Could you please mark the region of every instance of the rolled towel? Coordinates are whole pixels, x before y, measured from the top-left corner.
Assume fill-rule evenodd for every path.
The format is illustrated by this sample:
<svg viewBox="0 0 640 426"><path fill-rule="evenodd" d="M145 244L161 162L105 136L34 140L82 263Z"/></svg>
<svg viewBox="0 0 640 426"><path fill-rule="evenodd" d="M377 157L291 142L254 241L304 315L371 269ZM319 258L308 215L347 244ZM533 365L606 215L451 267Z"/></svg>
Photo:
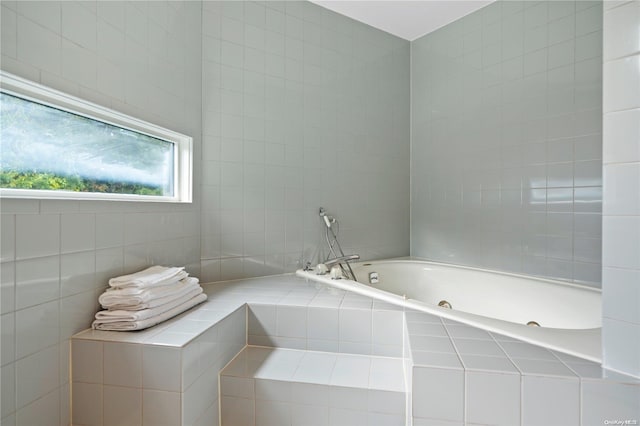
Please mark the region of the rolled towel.
<svg viewBox="0 0 640 426"><path fill-rule="evenodd" d="M185 311L198 304L204 302L207 298L207 294L202 293L197 296L170 310L155 316L146 319L133 321L126 321L106 322L97 319L92 323L92 328L99 330L124 331L142 330L148 328L173 317Z"/></svg>
<svg viewBox="0 0 640 426"><path fill-rule="evenodd" d="M135 273L113 278L109 280L109 286L117 288L124 288L131 287L146 288L167 285L186 278L189 275L184 271L184 267L165 267L156 265Z"/></svg>
<svg viewBox="0 0 640 426"><path fill-rule="evenodd" d="M164 304L152 308L134 311L130 310L107 310L99 311L95 316L96 319L104 323L126 321L137 321L144 320L171 310L180 305L197 296L203 292L202 288L198 286L197 288L183 296Z"/></svg>
<svg viewBox="0 0 640 426"><path fill-rule="evenodd" d="M199 282L198 278L192 277L188 277L170 285L147 288L130 287L120 288L109 288L104 293L99 296L99 302L104 309L117 310L138 310L150 308L167 303L190 292L194 289L199 287Z"/></svg>

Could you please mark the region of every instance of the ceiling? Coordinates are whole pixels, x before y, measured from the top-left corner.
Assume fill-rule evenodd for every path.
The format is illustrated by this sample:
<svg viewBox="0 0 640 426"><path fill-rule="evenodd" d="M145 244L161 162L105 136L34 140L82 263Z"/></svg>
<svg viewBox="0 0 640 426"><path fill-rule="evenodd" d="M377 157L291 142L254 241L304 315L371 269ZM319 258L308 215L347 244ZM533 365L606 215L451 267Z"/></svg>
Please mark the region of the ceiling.
<svg viewBox="0 0 640 426"><path fill-rule="evenodd" d="M314 3L333 11L410 41L414 40L489 4L494 0L415 0L411 1L397 0L310 0Z"/></svg>

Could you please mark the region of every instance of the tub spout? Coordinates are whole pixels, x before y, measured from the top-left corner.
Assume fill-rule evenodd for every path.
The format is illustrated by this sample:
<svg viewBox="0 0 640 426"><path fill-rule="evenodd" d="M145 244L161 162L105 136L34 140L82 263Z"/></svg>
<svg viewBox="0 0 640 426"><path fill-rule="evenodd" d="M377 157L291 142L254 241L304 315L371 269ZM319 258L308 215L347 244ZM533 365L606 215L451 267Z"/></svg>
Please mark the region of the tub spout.
<svg viewBox="0 0 640 426"><path fill-rule="evenodd" d="M347 262L349 261L356 260L360 259L360 256L357 254L353 254L351 255L347 255L334 258L326 260L327 261L323 262L329 269L334 265Z"/></svg>

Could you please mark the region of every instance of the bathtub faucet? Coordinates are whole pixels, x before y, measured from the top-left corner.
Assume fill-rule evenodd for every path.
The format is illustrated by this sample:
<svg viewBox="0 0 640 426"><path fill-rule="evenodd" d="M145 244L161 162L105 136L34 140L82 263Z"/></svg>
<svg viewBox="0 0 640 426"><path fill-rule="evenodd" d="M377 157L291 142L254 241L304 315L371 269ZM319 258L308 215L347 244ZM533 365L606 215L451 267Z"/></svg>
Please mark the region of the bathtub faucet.
<svg viewBox="0 0 640 426"><path fill-rule="evenodd" d="M346 255L327 260L323 262L329 269L334 265L344 263L349 261L356 260L360 259L360 256L357 254L354 254L350 255Z"/></svg>

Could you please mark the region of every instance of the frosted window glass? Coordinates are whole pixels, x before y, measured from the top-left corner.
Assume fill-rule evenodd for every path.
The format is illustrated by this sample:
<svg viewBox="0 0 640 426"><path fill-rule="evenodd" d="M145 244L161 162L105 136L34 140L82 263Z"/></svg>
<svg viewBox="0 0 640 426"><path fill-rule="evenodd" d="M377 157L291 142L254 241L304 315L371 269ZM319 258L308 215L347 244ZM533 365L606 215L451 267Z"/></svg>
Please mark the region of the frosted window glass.
<svg viewBox="0 0 640 426"><path fill-rule="evenodd" d="M6 93L0 93L0 111L0 188L51 190L98 193L146 195L169 197L174 197L174 167L175 143L69 112Z"/></svg>

